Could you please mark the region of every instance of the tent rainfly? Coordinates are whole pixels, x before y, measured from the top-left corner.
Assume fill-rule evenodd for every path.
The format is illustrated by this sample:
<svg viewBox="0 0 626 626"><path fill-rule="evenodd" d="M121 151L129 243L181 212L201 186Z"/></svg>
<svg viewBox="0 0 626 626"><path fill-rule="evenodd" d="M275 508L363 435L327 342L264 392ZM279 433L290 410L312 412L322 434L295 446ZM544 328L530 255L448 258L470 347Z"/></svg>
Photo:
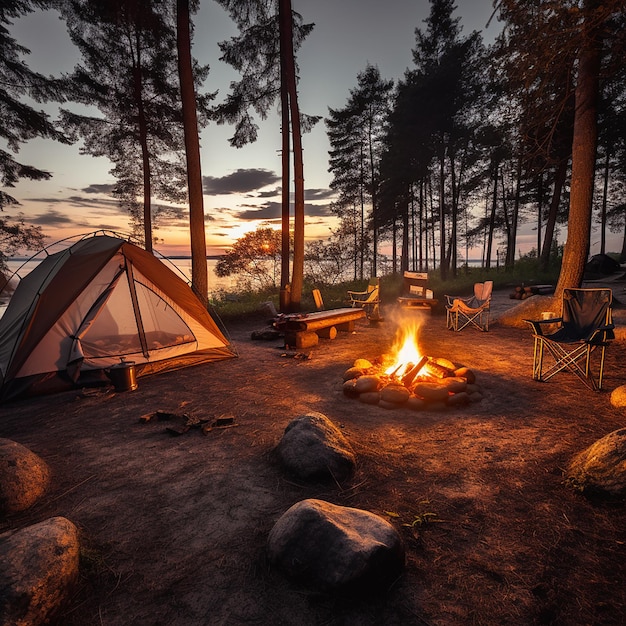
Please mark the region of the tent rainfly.
<svg viewBox="0 0 626 626"><path fill-rule="evenodd" d="M20 396L47 393L106 381L108 369L123 362L133 362L137 377L236 356L235 352L205 307L184 280L154 256L128 241L107 235L99 235L79 241L65 250L49 255L20 281L0 322L0 401Z"/></svg>

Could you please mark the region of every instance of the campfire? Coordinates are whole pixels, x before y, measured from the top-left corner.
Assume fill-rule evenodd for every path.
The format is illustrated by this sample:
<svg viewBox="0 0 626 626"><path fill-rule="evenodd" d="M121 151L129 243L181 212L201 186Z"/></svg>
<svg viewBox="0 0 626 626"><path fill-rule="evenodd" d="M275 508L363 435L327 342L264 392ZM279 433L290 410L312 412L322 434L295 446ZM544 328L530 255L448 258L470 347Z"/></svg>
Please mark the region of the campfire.
<svg viewBox="0 0 626 626"><path fill-rule="evenodd" d="M357 398L364 403L378 405L385 408L398 408L402 406L415 410L444 410L450 407L456 407L481 400L483 396L473 371L465 366L458 365L445 358L427 356L421 353L418 342L418 325L410 324L402 327L399 331L390 354L384 355L373 362L359 357L344 375L343 391L348 396Z"/></svg>

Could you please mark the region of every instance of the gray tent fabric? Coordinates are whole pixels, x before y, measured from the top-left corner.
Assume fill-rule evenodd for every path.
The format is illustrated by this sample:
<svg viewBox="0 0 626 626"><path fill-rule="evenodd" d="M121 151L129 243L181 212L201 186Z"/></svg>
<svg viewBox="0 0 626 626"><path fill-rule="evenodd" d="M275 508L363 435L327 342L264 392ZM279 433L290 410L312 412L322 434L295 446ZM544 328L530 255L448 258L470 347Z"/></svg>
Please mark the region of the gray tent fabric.
<svg viewBox="0 0 626 626"><path fill-rule="evenodd" d="M45 393L105 381L107 370L123 361L135 363L137 377L236 356L234 349L211 315L182 278L156 257L126 240L106 235L96 235L79 241L66 249L48 256L20 281L0 322L0 400L8 400L19 395Z"/></svg>

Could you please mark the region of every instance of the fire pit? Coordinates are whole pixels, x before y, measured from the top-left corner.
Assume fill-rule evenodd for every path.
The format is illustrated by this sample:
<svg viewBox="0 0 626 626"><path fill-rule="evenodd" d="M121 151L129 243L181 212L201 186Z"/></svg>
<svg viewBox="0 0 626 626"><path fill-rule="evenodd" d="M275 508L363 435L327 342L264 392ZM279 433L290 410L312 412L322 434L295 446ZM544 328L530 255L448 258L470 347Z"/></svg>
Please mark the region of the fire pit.
<svg viewBox="0 0 626 626"><path fill-rule="evenodd" d="M390 409L404 407L414 410L444 410L480 401L483 397L482 390L476 382L476 376L471 369L456 364L446 358L440 358L422 355L417 343L418 327L414 324L402 326L397 336L391 353L378 358L373 362L363 358L357 359L344 375L343 391L347 396L357 398L364 403L376 405Z"/></svg>

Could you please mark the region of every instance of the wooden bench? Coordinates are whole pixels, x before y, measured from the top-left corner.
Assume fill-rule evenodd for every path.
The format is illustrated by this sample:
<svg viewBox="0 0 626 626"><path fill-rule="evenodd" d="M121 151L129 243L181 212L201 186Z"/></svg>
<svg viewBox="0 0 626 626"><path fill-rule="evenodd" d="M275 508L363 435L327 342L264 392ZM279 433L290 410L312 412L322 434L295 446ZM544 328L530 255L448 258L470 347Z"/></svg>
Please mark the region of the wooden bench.
<svg viewBox="0 0 626 626"><path fill-rule="evenodd" d="M397 297L397 302L402 306L409 308L423 309L424 311L431 312L432 308L438 304L438 300L430 298L424 298L407 296Z"/></svg>
<svg viewBox="0 0 626 626"><path fill-rule="evenodd" d="M301 349L317 345L319 337L334 339L338 331L351 332L355 329L355 321L366 317L366 312L360 308L342 308L315 312L303 315L288 316L281 324L285 332L285 345Z"/></svg>

